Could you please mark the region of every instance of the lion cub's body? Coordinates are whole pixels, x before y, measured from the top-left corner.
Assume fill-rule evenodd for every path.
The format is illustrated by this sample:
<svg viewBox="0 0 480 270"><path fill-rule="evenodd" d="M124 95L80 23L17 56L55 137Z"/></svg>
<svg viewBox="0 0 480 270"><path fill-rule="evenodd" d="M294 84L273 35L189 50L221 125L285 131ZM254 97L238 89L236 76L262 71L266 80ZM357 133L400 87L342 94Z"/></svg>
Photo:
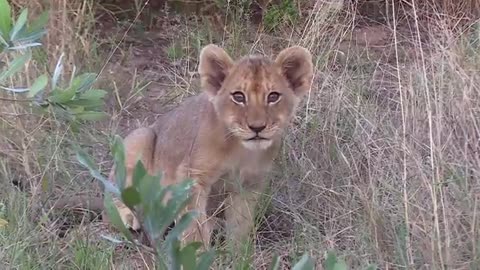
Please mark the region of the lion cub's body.
<svg viewBox="0 0 480 270"><path fill-rule="evenodd" d="M196 180L192 195L190 208L197 210L200 214L196 222L186 231L186 240L200 240L207 244L210 240L211 230L206 212L208 196L213 185L222 179L227 193L225 211L227 235L234 240L240 240L247 235L253 224L253 210L265 183L265 177L271 166L280 145L282 134L292 116L301 97L309 87L312 74L312 65L309 53L304 48L294 47L283 51L277 58L275 62L261 57L246 57L234 63L223 50L211 44L202 51L199 70L202 83L203 93L187 99L175 109L157 119L153 125L132 131L124 140L126 152L127 184L131 183L131 175L139 157L150 173L163 172L162 184L167 185L177 183L187 178ZM117 202L122 220L135 229L139 229L139 224L129 211ZM114 177L112 169L111 180Z"/></svg>
<svg viewBox="0 0 480 270"><path fill-rule="evenodd" d="M252 170L257 171L268 170L269 164L273 159L279 140L275 142L275 146L261 151L246 148L233 136L229 136L229 131L219 124L219 120L207 95L203 93L185 100L179 107L160 118L150 128L156 133L155 149L153 156L153 168L162 169L166 179L174 182L190 177L197 177L198 185L209 186L215 183L219 177L227 173L238 170Z"/></svg>

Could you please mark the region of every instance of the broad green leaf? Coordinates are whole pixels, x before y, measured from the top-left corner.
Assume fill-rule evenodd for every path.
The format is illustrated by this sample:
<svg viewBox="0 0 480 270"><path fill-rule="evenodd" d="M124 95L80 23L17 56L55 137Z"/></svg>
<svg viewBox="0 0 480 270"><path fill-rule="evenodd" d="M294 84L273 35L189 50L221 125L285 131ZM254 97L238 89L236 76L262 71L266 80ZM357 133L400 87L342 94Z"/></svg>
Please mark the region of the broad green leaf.
<svg viewBox="0 0 480 270"><path fill-rule="evenodd" d="M280 257L276 254L275 254L272 260L270 270L279 270L280 268Z"/></svg>
<svg viewBox="0 0 480 270"><path fill-rule="evenodd" d="M196 269L199 270L209 270L214 260L215 256L215 250L211 249L213 250L211 250L200 255Z"/></svg>
<svg viewBox="0 0 480 270"><path fill-rule="evenodd" d="M33 45L27 45L34 42L35 46L41 45L40 40L42 36L47 32L45 31L42 32L33 33L26 35L24 33L24 36L18 37L15 41L16 46L20 47L23 46L30 47Z"/></svg>
<svg viewBox="0 0 480 270"><path fill-rule="evenodd" d="M33 97L45 88L48 82L48 78L46 74L43 74L36 79L30 88L30 90L28 96L29 97Z"/></svg>
<svg viewBox="0 0 480 270"><path fill-rule="evenodd" d="M0 73L0 83L4 81L6 79L10 77L17 72L24 66L26 62L30 60L31 56L31 52L29 50L28 52L22 55L15 58L4 72Z"/></svg>
<svg viewBox="0 0 480 270"><path fill-rule="evenodd" d="M296 263L292 269L293 270L314 270L314 264L312 260L308 255L309 254L304 254L298 262Z"/></svg>
<svg viewBox="0 0 480 270"><path fill-rule="evenodd" d="M51 112L55 115L56 120L61 121L69 122L73 122L74 118L74 114L73 116L72 113L66 110L65 109L63 106L59 106L56 104L52 104L48 102L45 102L49 105L45 106L46 105L43 106L45 114L49 110L46 108L49 108Z"/></svg>
<svg viewBox="0 0 480 270"><path fill-rule="evenodd" d="M17 37L18 33L24 29L27 21L28 12L28 8L24 8L26 9L23 9L18 18L10 34L10 39L11 41L15 41L16 37Z"/></svg>
<svg viewBox="0 0 480 270"><path fill-rule="evenodd" d="M138 188L143 202L147 205L152 204L152 202L163 199L164 194L166 193L166 189L161 186L158 176L151 176L147 174L140 180L134 181L134 185Z"/></svg>
<svg viewBox="0 0 480 270"><path fill-rule="evenodd" d="M197 243L190 243L190 244L186 246L181 250L180 255L180 261L183 267L182 269L185 270L196 270L196 252L198 248L195 244Z"/></svg>
<svg viewBox="0 0 480 270"><path fill-rule="evenodd" d="M114 186L111 182L101 175L97 168L93 160L81 149L77 147L76 153L77 159L80 163L82 165L89 170L89 171L92 176L93 177L101 182L106 192L111 192L117 195L120 195L120 192L117 187Z"/></svg>
<svg viewBox="0 0 480 270"><path fill-rule="evenodd" d="M49 96L48 100L53 103L57 103L62 104L67 102L71 100L75 95L75 89L71 88L64 90L56 89L51 92Z"/></svg>
<svg viewBox="0 0 480 270"><path fill-rule="evenodd" d="M168 244L173 241L181 238L181 234L185 231L193 220L195 218L196 214L195 212L191 212L184 214L178 222L177 221L175 225L173 228L168 234L165 239L165 242Z"/></svg>
<svg viewBox="0 0 480 270"><path fill-rule="evenodd" d="M12 23L11 10L11 8L7 0L0 0L0 35L5 39L7 39L8 35L9 35Z"/></svg>
<svg viewBox="0 0 480 270"><path fill-rule="evenodd" d="M143 221L144 228L146 232L150 237L152 239L157 239L162 236L161 235L156 229L157 225L156 223L157 219L151 218L153 217L149 214L146 214L145 207L146 206L142 205ZM158 248L159 247L163 247L164 246L160 244L162 243L157 243Z"/></svg>
<svg viewBox="0 0 480 270"><path fill-rule="evenodd" d="M161 225L161 227L157 227L158 231L163 232L165 232L168 227L171 223L175 221L175 220L181 212L187 205L187 201L180 201L182 202L178 205L181 205L181 207L176 208L169 204L165 207L163 209L161 217L163 218L162 223L157 225ZM169 202L169 203L176 199L172 198ZM172 235L174 235L173 232Z"/></svg>
<svg viewBox="0 0 480 270"><path fill-rule="evenodd" d="M343 260L339 260L335 265L333 270L346 270L348 269L345 261Z"/></svg>
<svg viewBox="0 0 480 270"><path fill-rule="evenodd" d="M144 166L142 161L140 160L138 160L133 172L132 180L134 188L135 187L140 187L140 182L147 174L146 168Z"/></svg>
<svg viewBox="0 0 480 270"><path fill-rule="evenodd" d="M139 193L135 188L135 187L130 186L122 191L121 194L122 200L128 207L132 208L137 205L141 202L140 194Z"/></svg>
<svg viewBox="0 0 480 270"><path fill-rule="evenodd" d="M167 189L163 188L160 184L158 177L154 177L147 175L140 183L139 190L141 195L142 201L142 206L145 216L145 224L149 231L156 237L162 237L169 226L173 221L170 216L167 216L168 210L163 203L163 202Z"/></svg>
<svg viewBox="0 0 480 270"><path fill-rule="evenodd" d="M178 184L169 186L170 190L173 192L173 196L188 196L194 184L194 181L191 179L186 179L184 180Z"/></svg>
<svg viewBox="0 0 480 270"><path fill-rule="evenodd" d="M172 197L169 201L168 200L167 207L171 207L171 209L175 209L179 210L182 206L181 205L189 201L190 197L191 190L193 186L194 183L192 179L187 179L175 185L169 185L169 186L165 188L172 193Z"/></svg>
<svg viewBox="0 0 480 270"><path fill-rule="evenodd" d="M107 91L99 89L89 89L80 95L79 99L89 100L93 101L103 99L107 93Z"/></svg>
<svg viewBox="0 0 480 270"><path fill-rule="evenodd" d="M83 106L85 109L90 110L100 109L104 103L103 100L96 100L78 99L73 99L63 103L61 104L67 107L76 106Z"/></svg>
<svg viewBox="0 0 480 270"><path fill-rule="evenodd" d="M76 114L76 118L80 120L93 121L97 121L105 119L108 117L108 114L104 113L104 112L86 111L78 114Z"/></svg>
<svg viewBox="0 0 480 270"><path fill-rule="evenodd" d="M345 261L343 260L339 260L335 265L333 269L334 270L346 270L348 269Z"/></svg>
<svg viewBox="0 0 480 270"><path fill-rule="evenodd" d="M188 246L192 246L195 250L197 250L201 247L202 247L203 244L201 242L195 241L197 242L192 242L188 243Z"/></svg>
<svg viewBox="0 0 480 270"><path fill-rule="evenodd" d="M130 241L133 241L133 238L130 232L126 227L122 220L115 205L112 197L110 193L105 193L104 203L105 209L110 220L113 225Z"/></svg>
<svg viewBox="0 0 480 270"><path fill-rule="evenodd" d="M7 41L2 37L1 32L0 33L0 43L1 43L0 45L3 45L4 48L9 47L9 45ZM1 46L0 46L1 49L3 47Z"/></svg>
<svg viewBox="0 0 480 270"><path fill-rule="evenodd" d="M327 253L327 257L325 261L325 269L328 270L347 270L347 266L345 262L341 259L337 257L337 256L334 251L330 251Z"/></svg>
<svg viewBox="0 0 480 270"><path fill-rule="evenodd" d="M172 195L165 208L165 210L162 214L162 216L165 220L169 224L175 220L175 219L180 213L187 205L190 199L190 190L194 183L190 180L186 180L176 185L171 185L164 189L171 191Z"/></svg>
<svg viewBox="0 0 480 270"><path fill-rule="evenodd" d="M85 108L82 106L69 106L69 112L73 114L79 114L85 111Z"/></svg>
<svg viewBox="0 0 480 270"><path fill-rule="evenodd" d="M325 262L325 269L328 270L333 270L337 262L337 258L336 254L332 251L329 251L327 254L327 256Z"/></svg>
<svg viewBox="0 0 480 270"><path fill-rule="evenodd" d="M115 134L114 139L111 147L111 151L114 157L115 171L115 176L116 182L120 189L123 189L125 186L126 177L125 156L125 150L122 138L120 136L116 135Z"/></svg>
<svg viewBox="0 0 480 270"><path fill-rule="evenodd" d="M142 208L144 215L146 230L156 238L159 237L163 237L165 231L171 223L171 221L165 219L163 214L165 210L165 206L163 205L163 201L167 190L163 188L160 184L159 178L157 177L146 175L139 183L138 189L141 195L142 204Z"/></svg>
<svg viewBox="0 0 480 270"><path fill-rule="evenodd" d="M38 17L29 24L28 31L29 36L39 34L37 33L41 33L43 34L45 32L44 29L46 26L48 22L49 17L48 10L42 12Z"/></svg>
<svg viewBox="0 0 480 270"><path fill-rule="evenodd" d="M91 87L95 80L95 74L91 73L88 73L75 77L70 85L67 89L62 91L57 89L52 92L51 96L50 101L57 103L64 103L71 100L76 94L86 90ZM54 79L52 79L52 85L55 84ZM84 119L87 120L99 120L97 119ZM54 76L55 79L55 73ZM85 116L88 117L90 116Z"/></svg>
<svg viewBox="0 0 480 270"><path fill-rule="evenodd" d="M374 264L372 264L368 266L366 270L376 270L377 268L378 267Z"/></svg>
<svg viewBox="0 0 480 270"><path fill-rule="evenodd" d="M178 240L174 242L168 248L169 258L167 258L169 261L170 267L168 268L174 270L172 269L178 270L176 269L181 269L181 256L180 243Z"/></svg>
<svg viewBox="0 0 480 270"><path fill-rule="evenodd" d="M79 92L80 93L84 92L90 88L93 84L94 83L96 78L96 74L92 73L84 73L74 78L69 88L71 88L75 89L75 92Z"/></svg>

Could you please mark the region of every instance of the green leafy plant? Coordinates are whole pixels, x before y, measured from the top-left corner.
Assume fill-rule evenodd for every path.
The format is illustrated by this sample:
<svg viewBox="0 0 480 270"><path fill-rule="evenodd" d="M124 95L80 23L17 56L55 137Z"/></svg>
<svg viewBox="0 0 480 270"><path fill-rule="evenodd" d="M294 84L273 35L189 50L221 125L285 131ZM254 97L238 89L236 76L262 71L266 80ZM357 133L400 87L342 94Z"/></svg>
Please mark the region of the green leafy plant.
<svg viewBox="0 0 480 270"><path fill-rule="evenodd" d="M125 187L126 169L124 165L125 157L124 147L121 138L116 136L112 145L111 150L114 157L116 172L116 186L108 181L97 169L94 163L83 150L78 150L77 157L81 164L89 170L92 176L101 182L104 188L104 202L105 210L112 223L127 239L130 243L137 244L130 232L124 225L114 204L113 196L117 197L139 217L150 242L155 249L157 257L157 266L161 269L208 269L213 262L215 251L211 250L197 254L201 245L197 242L189 243L182 248L180 241L181 235L193 219L196 213L192 212L183 213L189 199L190 190L193 184L193 180L186 180L179 184L165 187L161 185L161 175L149 175L140 160L137 164L133 173L132 186ZM171 198L164 204L164 199L167 193L171 193ZM169 226L175 221L175 226L164 236Z"/></svg>
<svg viewBox="0 0 480 270"><path fill-rule="evenodd" d="M28 9L22 9L16 21L11 13L11 8L6 0L0 0L0 52L7 62L6 68L0 72L0 88L18 94L26 94L33 105L43 113L53 113L55 118L73 122L84 120L102 120L107 115L99 110L103 104L103 99L107 93L106 91L92 88L98 75L91 73L86 73L78 75L72 73L71 78L68 82L59 81L63 76L62 54L57 62L55 69L51 77L46 74L39 75L29 87L5 86L5 81L20 72L32 58L32 53L31 49L42 45L40 41L46 31L45 26L48 20L48 12L42 14L28 26L27 20L28 16Z"/></svg>
<svg viewBox="0 0 480 270"><path fill-rule="evenodd" d="M77 158L82 165L89 170L90 174L102 184L104 192L104 204L106 213L113 224L131 244L138 244L122 221L113 201L114 196L125 204L140 220L151 245L154 247L157 260L157 267L161 269L178 270L176 269L197 270L209 269L215 258L216 251L212 249L200 252L201 243L197 242L188 243L183 247L180 241L180 237L196 215L195 211L185 212L185 208L190 198L189 195L194 181L188 179L178 184L165 187L161 185L161 174L155 175L149 175L140 160L134 169L131 186L126 187L125 149L121 137L115 136L111 148L115 164L115 184L106 179L97 169L93 160L81 149L77 149ZM314 270L313 260L305 254L292 269L299 270ZM280 269L279 260L277 256L272 263L272 270ZM167 192L172 195L168 201L164 203L164 199ZM168 227L175 221L174 227L166 234Z"/></svg>
<svg viewBox="0 0 480 270"><path fill-rule="evenodd" d="M328 270L346 270L348 269L346 264L344 260L341 258L337 257L337 256L334 251L329 251L327 254L325 262L325 269Z"/></svg>
<svg viewBox="0 0 480 270"><path fill-rule="evenodd" d="M46 22L48 21L48 13L45 12L27 26L28 9L23 9L16 20L12 17L10 4L5 0L0 0L0 52L11 50L19 50L42 45L38 40L44 35Z"/></svg>

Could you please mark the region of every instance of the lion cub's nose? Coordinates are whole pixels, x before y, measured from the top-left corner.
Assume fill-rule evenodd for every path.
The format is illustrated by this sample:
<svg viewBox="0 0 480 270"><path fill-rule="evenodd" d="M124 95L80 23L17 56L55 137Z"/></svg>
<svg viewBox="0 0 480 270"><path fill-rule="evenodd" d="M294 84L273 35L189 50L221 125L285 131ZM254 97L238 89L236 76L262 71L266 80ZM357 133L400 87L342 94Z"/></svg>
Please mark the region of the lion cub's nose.
<svg viewBox="0 0 480 270"><path fill-rule="evenodd" d="M267 127L264 125L259 126L249 125L249 128L253 131L258 134L259 133L265 129Z"/></svg>

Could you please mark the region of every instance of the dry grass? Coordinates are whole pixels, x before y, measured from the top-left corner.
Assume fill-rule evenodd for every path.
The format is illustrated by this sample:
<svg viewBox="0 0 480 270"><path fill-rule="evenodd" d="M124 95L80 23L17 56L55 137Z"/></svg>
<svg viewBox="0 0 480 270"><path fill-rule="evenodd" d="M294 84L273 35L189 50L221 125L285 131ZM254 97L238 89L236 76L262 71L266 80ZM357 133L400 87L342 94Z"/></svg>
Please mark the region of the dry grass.
<svg viewBox="0 0 480 270"><path fill-rule="evenodd" d="M387 28L376 28L376 34L383 29L388 32L389 40L385 40L380 55L368 47L342 52L347 61L336 70L320 65L320 79L310 100L305 120L314 124L305 123L291 142L290 148L293 162L287 168L298 167L303 174L307 173L298 192L302 194L300 201L287 203L299 210L299 202L303 201L300 211L314 230L323 229L314 243L321 243L349 254L349 260L354 270L367 261L375 261L384 269L400 268L461 269L472 267L478 263L477 245L478 233L476 227L478 220L476 212L479 172L479 111L480 107L477 54L467 33L453 32L445 20L431 17L430 32L421 33L420 22L412 19L410 28L400 30L393 16ZM316 26L302 41L312 49L324 40L328 52L335 32ZM412 11L416 12L418 6L412 6ZM423 36L428 37L428 42L423 42Z"/></svg>
<svg viewBox="0 0 480 270"><path fill-rule="evenodd" d="M236 21L224 26L224 32L218 33L174 15L161 19L148 30L131 30L130 47L122 43L102 76L102 81L113 90L108 109L116 118L75 135L54 120L37 117L32 110L20 102L0 102L0 182L5 188L0 191L0 202L7 206L7 217L12 224L23 224L0 233L0 260L12 267L29 268L41 261L44 266L58 262L66 268L109 267L127 262L131 265L145 265L141 253L118 248L98 237L107 230L84 215L76 215L75 221L60 214L46 216L53 209L43 206L43 222L28 220L29 214L38 201L50 201L82 191L86 194L98 192L78 167L69 148L71 140L92 145L102 166L108 170L109 157L105 155L107 137L118 124L125 131L156 113L158 105L181 99L184 93L195 92L196 43L220 42L237 54L250 51L272 55L280 48L296 43L309 48L316 56L317 71L312 90L286 139L273 176L272 204L259 228L258 247L253 258L259 270L269 262L273 251L288 259L308 250L317 260L320 270L325 250L334 249L344 256L351 269L363 269L370 263L376 263L380 269L476 269L480 263L478 221L478 195L480 191L480 128L479 25L474 16L478 15L479 2L471 0L455 6L453 1L443 1L434 6L428 1L410 1L400 5L385 5L383 11L387 18L383 24L357 26L358 14L354 5L339 10L333 2L317 1L315 6L302 10L305 20L283 31L271 34L256 31L254 27ZM112 33L114 28L96 28L98 21L93 12L99 8L90 1L75 2L56 0L48 2L52 18L45 43L48 65L51 70L61 53L65 53L67 71L82 69L99 70L112 47L122 41L113 37L99 39L98 35ZM17 80L22 83L45 71L41 64L33 63L26 76ZM38 1L13 1L18 6L41 10ZM174 42L184 49L173 60L171 50ZM103 42L111 46L98 58L96 48ZM73 230L64 237L58 235L66 222ZM151 80L153 85L141 91L138 81ZM25 188L21 191L10 183L20 181ZM3 98L20 98L0 93ZM181 26L171 26L175 20Z"/></svg>

